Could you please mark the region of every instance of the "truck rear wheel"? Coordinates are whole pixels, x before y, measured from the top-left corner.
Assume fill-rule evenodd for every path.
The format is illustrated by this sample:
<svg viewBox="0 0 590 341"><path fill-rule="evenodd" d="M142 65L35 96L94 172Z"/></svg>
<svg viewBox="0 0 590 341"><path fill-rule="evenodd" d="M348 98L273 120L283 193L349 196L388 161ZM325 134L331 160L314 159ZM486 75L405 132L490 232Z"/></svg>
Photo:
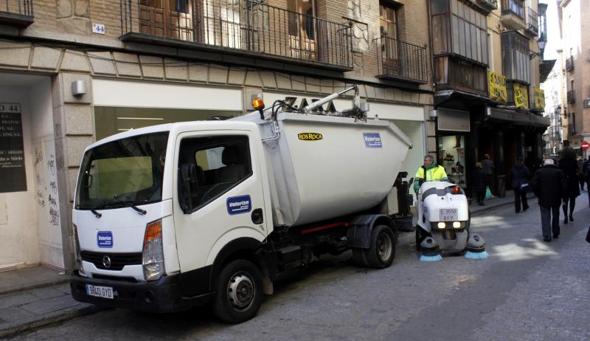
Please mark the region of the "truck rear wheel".
<svg viewBox="0 0 590 341"><path fill-rule="evenodd" d="M256 265L249 261L241 259L232 261L225 266L219 275L216 286L216 292L213 309L216 316L223 321L229 323L240 323L248 320L254 317L257 313L260 307L262 300L262 276L260 271Z"/></svg>
<svg viewBox="0 0 590 341"><path fill-rule="evenodd" d="M378 268L385 268L390 266L395 258L396 244L397 239L395 233L389 226L383 225L379 225L374 228L371 237L371 245L369 249L365 250L367 262L369 267Z"/></svg>

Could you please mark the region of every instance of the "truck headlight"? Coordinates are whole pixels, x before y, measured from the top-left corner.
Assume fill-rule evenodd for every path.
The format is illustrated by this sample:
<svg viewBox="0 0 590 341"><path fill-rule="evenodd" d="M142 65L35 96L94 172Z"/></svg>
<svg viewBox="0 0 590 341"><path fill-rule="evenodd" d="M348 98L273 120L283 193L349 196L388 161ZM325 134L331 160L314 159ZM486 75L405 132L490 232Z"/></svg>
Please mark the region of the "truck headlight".
<svg viewBox="0 0 590 341"><path fill-rule="evenodd" d="M446 226L445 222L439 222L437 225L438 228L440 229L444 229Z"/></svg>
<svg viewBox="0 0 590 341"><path fill-rule="evenodd" d="M162 237L162 220L158 220L147 224L145 233L142 253L143 257L142 262L143 266L144 278L148 281L158 280L165 273L164 264L163 244Z"/></svg>
<svg viewBox="0 0 590 341"><path fill-rule="evenodd" d="M460 227L461 229L461 223L457 221L453 222L453 228L459 229Z"/></svg>

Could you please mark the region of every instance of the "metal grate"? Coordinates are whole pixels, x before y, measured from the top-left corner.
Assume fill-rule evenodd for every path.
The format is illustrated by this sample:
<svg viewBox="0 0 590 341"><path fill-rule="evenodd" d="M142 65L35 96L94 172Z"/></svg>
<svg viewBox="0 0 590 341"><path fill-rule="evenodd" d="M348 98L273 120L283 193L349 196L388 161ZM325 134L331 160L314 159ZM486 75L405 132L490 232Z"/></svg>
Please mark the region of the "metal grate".
<svg viewBox="0 0 590 341"><path fill-rule="evenodd" d="M160 38L183 41L216 48L246 51L262 55L282 57L309 62L339 66L352 68L352 39L350 26L315 17L310 13L300 13L264 4L259 1L245 0L189 0L172 2L168 1L140 0L121 0L123 35L131 33L139 33Z"/></svg>
<svg viewBox="0 0 590 341"><path fill-rule="evenodd" d="M428 73L427 51L425 47L413 44L389 37L381 36L381 42L378 46L378 53L380 69L380 77L388 78L392 78L411 81L425 84L428 80Z"/></svg>
<svg viewBox="0 0 590 341"><path fill-rule="evenodd" d="M86 251L82 251L81 256L82 260L93 263L96 267L100 269L111 270L121 270L126 265L137 265L142 264L142 253L107 253ZM104 256L109 256L111 264L108 268L104 266L103 262Z"/></svg>
<svg viewBox="0 0 590 341"><path fill-rule="evenodd" d="M0 13L4 12L5 13L15 14L24 16L28 16L33 17L33 0L0 0Z"/></svg>

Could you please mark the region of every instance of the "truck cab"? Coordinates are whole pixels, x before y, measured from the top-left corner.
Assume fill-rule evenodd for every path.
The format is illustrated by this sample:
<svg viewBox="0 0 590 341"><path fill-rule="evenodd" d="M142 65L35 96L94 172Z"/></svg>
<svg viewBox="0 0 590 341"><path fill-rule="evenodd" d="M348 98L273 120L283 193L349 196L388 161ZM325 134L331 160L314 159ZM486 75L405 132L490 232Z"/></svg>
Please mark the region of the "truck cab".
<svg viewBox="0 0 590 341"><path fill-rule="evenodd" d="M109 306L127 306L135 309L159 312L175 311L209 301L214 291L213 273L221 271L213 265L224 261L217 258L224 255L224 248L245 249L258 247L273 230L267 177L259 131L255 123L225 121L168 124L129 131L100 141L87 148L81 164L73 212L73 219L77 251L78 269L71 283L73 295L76 300ZM243 305L250 298L248 291L261 290L253 279L244 279L243 286L232 288L245 294L234 299Z"/></svg>

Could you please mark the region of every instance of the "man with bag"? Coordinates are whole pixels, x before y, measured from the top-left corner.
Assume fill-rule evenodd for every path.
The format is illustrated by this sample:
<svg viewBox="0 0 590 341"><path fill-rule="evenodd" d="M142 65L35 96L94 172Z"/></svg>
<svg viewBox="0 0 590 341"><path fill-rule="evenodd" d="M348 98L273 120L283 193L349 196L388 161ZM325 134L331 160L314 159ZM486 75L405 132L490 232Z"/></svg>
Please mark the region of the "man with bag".
<svg viewBox="0 0 590 341"><path fill-rule="evenodd" d="M516 162L511 171L512 179L512 187L514 191L515 203L515 213L520 213L521 209L521 202L522 204L522 212L526 211L529 207L527 200L528 181L530 174L529 170L523 163L522 158L518 158Z"/></svg>
<svg viewBox="0 0 590 341"><path fill-rule="evenodd" d="M560 207L563 195L565 191L565 178L562 170L557 167L553 159L545 158L543 167L537 170L531 182L532 189L538 198L540 208L542 228L543 238L544 242L550 242L553 238L557 239L560 233L559 218Z"/></svg>

